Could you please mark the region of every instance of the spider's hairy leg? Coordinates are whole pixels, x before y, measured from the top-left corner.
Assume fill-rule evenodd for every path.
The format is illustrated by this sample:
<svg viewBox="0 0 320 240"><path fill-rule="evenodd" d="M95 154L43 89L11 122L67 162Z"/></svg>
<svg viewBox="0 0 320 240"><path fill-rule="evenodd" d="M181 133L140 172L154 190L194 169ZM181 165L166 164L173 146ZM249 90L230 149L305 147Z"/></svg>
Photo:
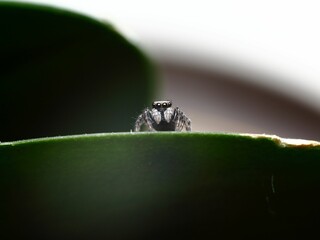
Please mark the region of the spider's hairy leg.
<svg viewBox="0 0 320 240"><path fill-rule="evenodd" d="M145 122L145 121L144 117L145 119L144 114L143 112L142 114L140 114L136 120L135 125L134 131L137 132L139 132L141 128L141 127Z"/></svg>
<svg viewBox="0 0 320 240"><path fill-rule="evenodd" d="M179 108L177 106L174 110L174 116L173 121L174 121L176 125L175 127L175 131L182 131L183 127L182 121L180 120L181 112Z"/></svg>
<svg viewBox="0 0 320 240"><path fill-rule="evenodd" d="M176 123L176 131L182 131L183 127L187 128L186 129L186 131L191 131L191 121L177 106L175 109L174 120Z"/></svg>
<svg viewBox="0 0 320 240"><path fill-rule="evenodd" d="M135 123L135 127L134 131L136 132L140 131L142 125L145 124L147 125L150 131L151 131L153 130L152 125L152 123L150 117L148 115L150 114L150 110L148 108L144 110L142 114L139 115Z"/></svg>
<svg viewBox="0 0 320 240"><path fill-rule="evenodd" d="M183 114L183 116L185 124L186 131L191 131L191 120Z"/></svg>

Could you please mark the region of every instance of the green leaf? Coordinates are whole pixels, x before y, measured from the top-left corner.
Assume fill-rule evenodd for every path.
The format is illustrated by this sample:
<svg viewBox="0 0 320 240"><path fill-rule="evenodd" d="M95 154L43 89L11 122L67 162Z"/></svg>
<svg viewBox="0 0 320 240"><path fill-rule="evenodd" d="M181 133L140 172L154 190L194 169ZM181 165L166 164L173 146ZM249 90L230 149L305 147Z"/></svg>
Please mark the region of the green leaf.
<svg viewBox="0 0 320 240"><path fill-rule="evenodd" d="M317 224L319 209L319 198L317 194L320 182L320 143L309 143L303 146L289 145L276 138L204 133L157 133L128 133L85 135L38 139L4 143L0 144L0 188L2 192L0 206L2 228L1 233L8 237L52 239L148 239L160 238L202 239L209 237L245 239L258 236L259 239L274 239L274 236L291 238L303 233Z"/></svg>
<svg viewBox="0 0 320 240"><path fill-rule="evenodd" d="M86 16L56 8L20 3L0 2L0 107L1 111L0 140L5 141L51 136L112 131L128 131L133 127L134 120L146 103L150 102L153 94L154 76L153 66L143 53L121 35L111 26Z"/></svg>

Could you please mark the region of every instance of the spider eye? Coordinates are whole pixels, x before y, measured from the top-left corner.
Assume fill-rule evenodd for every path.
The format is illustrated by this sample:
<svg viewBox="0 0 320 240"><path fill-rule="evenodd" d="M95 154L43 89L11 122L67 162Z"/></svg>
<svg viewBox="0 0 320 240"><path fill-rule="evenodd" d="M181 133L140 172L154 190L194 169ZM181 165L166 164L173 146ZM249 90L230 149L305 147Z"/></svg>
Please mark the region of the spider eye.
<svg viewBox="0 0 320 240"><path fill-rule="evenodd" d="M163 103L162 106L163 107L167 107L167 103Z"/></svg>
<svg viewBox="0 0 320 240"><path fill-rule="evenodd" d="M152 103L152 107L155 108L156 106L156 104L154 103Z"/></svg>
<svg viewBox="0 0 320 240"><path fill-rule="evenodd" d="M168 104L168 107L171 107L172 105L172 103L170 101Z"/></svg>
<svg viewBox="0 0 320 240"><path fill-rule="evenodd" d="M161 104L159 103L156 104L157 107L161 107Z"/></svg>

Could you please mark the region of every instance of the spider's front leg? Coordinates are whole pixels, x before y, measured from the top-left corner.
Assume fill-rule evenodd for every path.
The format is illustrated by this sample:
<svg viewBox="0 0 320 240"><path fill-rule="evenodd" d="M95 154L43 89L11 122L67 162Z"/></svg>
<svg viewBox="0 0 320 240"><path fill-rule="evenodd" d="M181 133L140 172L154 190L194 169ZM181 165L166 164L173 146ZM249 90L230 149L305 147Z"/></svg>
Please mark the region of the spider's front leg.
<svg viewBox="0 0 320 240"><path fill-rule="evenodd" d="M135 123L135 127L134 131L136 132L140 131L142 125L145 124L147 125L150 131L154 131L153 127L152 126L152 119L150 117L151 113L150 115L150 111L148 108L144 110L142 114L139 115Z"/></svg>
<svg viewBox="0 0 320 240"><path fill-rule="evenodd" d="M174 116L174 120L176 123L176 131L182 131L183 127L185 127L186 131L191 131L191 120L177 107L176 106Z"/></svg>

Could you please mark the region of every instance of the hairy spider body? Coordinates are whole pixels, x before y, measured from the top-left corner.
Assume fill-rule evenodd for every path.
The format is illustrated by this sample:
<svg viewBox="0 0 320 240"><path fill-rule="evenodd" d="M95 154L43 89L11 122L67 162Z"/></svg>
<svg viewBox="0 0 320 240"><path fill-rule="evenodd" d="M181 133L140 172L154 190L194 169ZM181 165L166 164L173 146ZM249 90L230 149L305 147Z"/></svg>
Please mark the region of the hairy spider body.
<svg viewBox="0 0 320 240"><path fill-rule="evenodd" d="M191 121L178 107L174 108L171 107L172 105L171 101L156 101L151 105L153 106L152 110L146 109L143 112L137 119L135 125L135 131L140 131L142 125L146 125L150 131L182 131L185 126L186 131L191 131Z"/></svg>

